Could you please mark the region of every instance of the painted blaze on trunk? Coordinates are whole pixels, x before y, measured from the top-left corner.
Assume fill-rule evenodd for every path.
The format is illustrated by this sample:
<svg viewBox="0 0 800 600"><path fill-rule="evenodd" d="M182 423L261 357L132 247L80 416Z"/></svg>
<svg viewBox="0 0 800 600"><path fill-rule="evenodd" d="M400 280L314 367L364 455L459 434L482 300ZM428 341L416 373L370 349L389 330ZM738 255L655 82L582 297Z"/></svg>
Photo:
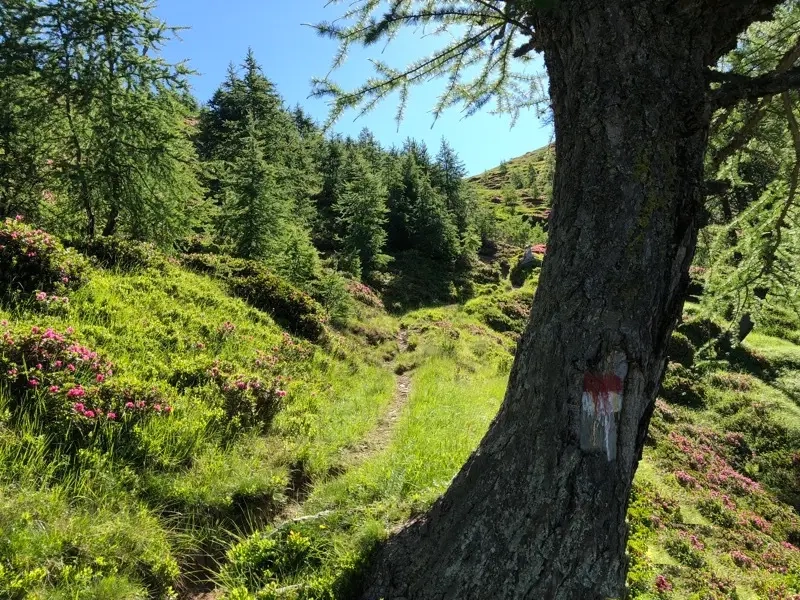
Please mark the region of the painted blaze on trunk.
<svg viewBox="0 0 800 600"><path fill-rule="evenodd" d="M628 368L625 355L620 352L613 352L604 362L604 369L600 372L587 371L584 375L584 381L582 398L581 439L581 447L583 451L604 450L609 461L616 459L617 429L617 417L622 408L624 383Z"/></svg>
<svg viewBox="0 0 800 600"><path fill-rule="evenodd" d="M573 1L556 2L554 9L536 16L535 27L548 70L556 136L556 168L550 238L528 327L520 342L503 405L482 442L433 508L389 539L376 558L363 599L471 599L596 600L624 596L627 502L665 364L666 343L679 315L696 241L698 215L702 204L703 163L710 117L707 69L735 40L737 33L775 2Z"/></svg>

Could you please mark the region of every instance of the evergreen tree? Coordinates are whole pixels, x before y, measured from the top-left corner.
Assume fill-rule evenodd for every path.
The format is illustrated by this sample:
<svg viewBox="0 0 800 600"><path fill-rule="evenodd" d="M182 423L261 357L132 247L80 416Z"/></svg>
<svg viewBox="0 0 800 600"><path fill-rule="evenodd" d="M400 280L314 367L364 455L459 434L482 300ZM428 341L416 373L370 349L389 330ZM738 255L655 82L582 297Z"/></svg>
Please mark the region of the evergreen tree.
<svg viewBox="0 0 800 600"><path fill-rule="evenodd" d="M322 267L318 252L312 242L308 231L297 224L289 224L284 230L279 240L280 247L277 253L268 261L278 272L296 285L307 290L311 291L312 284L318 281L322 275Z"/></svg>
<svg viewBox="0 0 800 600"><path fill-rule="evenodd" d="M429 178L422 167L418 165L415 152L410 151L400 159L400 163L390 174L388 235L390 247L398 251L414 248L431 258L449 260L458 255L459 235L452 216L448 211L444 199L433 187Z"/></svg>
<svg viewBox="0 0 800 600"><path fill-rule="evenodd" d="M354 266L351 270L353 275L360 276L357 270L368 272L379 270L386 266L388 258L383 252L387 237L384 227L387 213L386 200L387 192L379 174L373 171L368 161L358 153L351 153L345 173L345 183L343 192L334 205L337 229L337 240L339 248L348 259L346 263Z"/></svg>
<svg viewBox="0 0 800 600"><path fill-rule="evenodd" d="M281 188L276 166L266 162L259 142L255 119L250 116L247 120L247 129L240 142L240 154L233 162L223 185L224 202L223 209L224 235L233 242L237 256L253 259L264 259L279 250L279 241L289 220L289 203L285 189Z"/></svg>
<svg viewBox="0 0 800 600"><path fill-rule="evenodd" d="M448 211L450 212L454 219L460 235L466 231L469 221L471 209L470 202L471 197L467 191L467 184L463 181L467 170L455 151L443 137L436 159L432 178L433 184L444 197Z"/></svg>
<svg viewBox="0 0 800 600"><path fill-rule="evenodd" d="M57 113L48 105L48 93L37 72L37 51L34 41L37 30L35 5L34 1L21 0L4 5L0 16L0 219L20 213L35 219L40 211L43 194L52 199L53 189L51 173L52 158L58 156L58 145L60 126Z"/></svg>
<svg viewBox="0 0 800 600"><path fill-rule="evenodd" d="M335 137L322 143L321 156L319 162L319 168L322 174L321 190L314 197L317 212L314 227L314 236L319 246L324 250L332 250L334 246L336 216L334 208L344 191L346 182L345 166L349 155L342 141Z"/></svg>
<svg viewBox="0 0 800 600"><path fill-rule="evenodd" d="M56 100L54 105L63 115L68 143L62 160L58 157L58 169L85 216L86 230L89 236L95 235L98 220L103 219L103 234L111 235L121 228L125 233L169 244L184 230L192 218L189 212L201 194L196 175L197 164L185 126L191 114L179 94L186 86L187 69L168 63L157 55L173 30L152 15L152 4L144 0L105 0L89 3L70 0L40 4L40 30L36 38L42 82Z"/></svg>
<svg viewBox="0 0 800 600"><path fill-rule="evenodd" d="M233 66L229 67L226 78L201 115L198 146L204 159L209 162L209 189L217 195L225 165L234 161L239 151L239 142L247 129L252 125L264 160L274 167L280 183L294 204L292 212L300 222L309 223L313 217L313 204L310 199L319 185L319 177L314 167L315 139L301 137L296 117L306 118L302 115L292 114L284 108L283 102L274 85L264 74L251 48L249 49L241 67L241 76ZM309 131L310 122L306 120L304 127Z"/></svg>

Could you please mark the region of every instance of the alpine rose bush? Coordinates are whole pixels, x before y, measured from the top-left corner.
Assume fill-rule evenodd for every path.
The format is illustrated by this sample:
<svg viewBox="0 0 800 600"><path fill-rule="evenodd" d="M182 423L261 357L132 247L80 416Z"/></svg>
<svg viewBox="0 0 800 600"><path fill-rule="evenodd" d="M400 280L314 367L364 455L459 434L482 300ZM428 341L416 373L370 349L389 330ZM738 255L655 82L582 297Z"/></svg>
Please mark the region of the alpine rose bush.
<svg viewBox="0 0 800 600"><path fill-rule="evenodd" d="M25 224L21 217L0 222L0 296L16 298L21 297L27 300L29 296L38 292L47 294L43 298L48 298L52 294L63 295L67 290L79 286L84 279L89 263L76 251L64 248L58 239L44 231Z"/></svg>
<svg viewBox="0 0 800 600"><path fill-rule="evenodd" d="M11 426L24 420L33 424L68 453L90 446L108 449L112 446L121 452L133 439L135 426L150 417L170 415L172 408L156 390L133 389L113 383L113 365L74 339L72 327L62 333L50 328L33 327L29 329L14 328L5 320L0 325L0 383L7 391Z"/></svg>

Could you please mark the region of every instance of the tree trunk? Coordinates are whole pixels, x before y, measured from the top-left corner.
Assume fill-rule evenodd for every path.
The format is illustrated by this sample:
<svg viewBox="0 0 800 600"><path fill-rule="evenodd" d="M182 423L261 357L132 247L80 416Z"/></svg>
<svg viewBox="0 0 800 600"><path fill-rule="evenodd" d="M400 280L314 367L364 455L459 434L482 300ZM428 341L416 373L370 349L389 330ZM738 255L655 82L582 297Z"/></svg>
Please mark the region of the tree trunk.
<svg viewBox="0 0 800 600"><path fill-rule="evenodd" d="M107 219L105 226L103 230L102 235L107 237L115 234L119 215L118 200L116 196L114 196L112 208L110 213Z"/></svg>
<svg viewBox="0 0 800 600"><path fill-rule="evenodd" d="M563 1L535 25L548 70L556 134L556 167L549 243L530 320L518 349L504 403L481 444L431 511L393 535L377 553L363 599L544 599L585 600L617 598L624 594L627 502L665 364L666 343L680 313L696 239L698 213L702 198L703 161L710 118L705 70L715 49L681 11L685 2Z"/></svg>

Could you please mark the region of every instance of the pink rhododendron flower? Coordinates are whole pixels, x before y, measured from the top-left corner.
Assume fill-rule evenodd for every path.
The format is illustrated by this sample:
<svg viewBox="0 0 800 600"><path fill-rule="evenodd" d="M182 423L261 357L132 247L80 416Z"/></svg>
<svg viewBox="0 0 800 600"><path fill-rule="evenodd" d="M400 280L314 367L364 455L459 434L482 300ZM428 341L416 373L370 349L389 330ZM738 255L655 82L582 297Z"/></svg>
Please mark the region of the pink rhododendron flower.
<svg viewBox="0 0 800 600"><path fill-rule="evenodd" d="M672 590L672 584L667 580L665 576L659 574L656 579L656 587L659 592L667 592Z"/></svg>
<svg viewBox="0 0 800 600"><path fill-rule="evenodd" d="M70 389L67 393L67 397L74 398L79 398L85 396L85 390L80 386Z"/></svg>

